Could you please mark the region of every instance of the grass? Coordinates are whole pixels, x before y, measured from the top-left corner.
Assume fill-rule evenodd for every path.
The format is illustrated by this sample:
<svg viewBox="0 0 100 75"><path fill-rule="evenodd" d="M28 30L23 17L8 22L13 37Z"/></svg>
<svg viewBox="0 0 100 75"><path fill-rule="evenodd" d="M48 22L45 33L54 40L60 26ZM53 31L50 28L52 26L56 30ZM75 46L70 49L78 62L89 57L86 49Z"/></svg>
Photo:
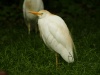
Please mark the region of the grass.
<svg viewBox="0 0 100 75"><path fill-rule="evenodd" d="M73 17L67 15L67 19L66 16L64 19L67 23L70 30L73 36L77 51L78 56L78 60L75 62L71 64L66 63L61 57L59 57L60 65L58 70L56 70L55 61L55 53L51 51L45 46L43 42L40 38L39 34L35 34L34 32L31 32L31 36L27 34L27 27L26 29L25 25L21 25L18 23L19 25L4 25L0 27L0 69L2 70L6 70L9 74L10 75L49 75L100 75L100 45L100 30L99 30L100 28L98 27L100 23L98 14L94 13L95 17L91 17L91 14L89 15L80 16L76 17L73 18Z"/></svg>

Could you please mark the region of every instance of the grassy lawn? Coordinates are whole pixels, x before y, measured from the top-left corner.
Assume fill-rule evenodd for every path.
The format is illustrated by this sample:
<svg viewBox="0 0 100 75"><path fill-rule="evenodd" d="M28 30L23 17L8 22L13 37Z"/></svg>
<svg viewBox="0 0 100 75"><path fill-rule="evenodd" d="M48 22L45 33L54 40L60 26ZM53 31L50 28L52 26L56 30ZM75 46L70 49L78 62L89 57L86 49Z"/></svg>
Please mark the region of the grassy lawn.
<svg viewBox="0 0 100 75"><path fill-rule="evenodd" d="M22 26L20 23L13 25L15 23L8 25L2 25L0 28L0 69L2 70L6 70L9 74L10 75L100 75L100 25L100 16L98 12L97 12L98 10L91 14L87 13L86 15L84 12L78 16L77 16L73 18L72 16L68 15L64 17L64 19L68 25L69 28L72 34L75 44L78 56L78 60L75 62L71 64L66 63L59 55L59 62L61 63L58 70L56 70L55 61L55 53L49 50L44 44L39 35L33 32L31 32L31 35L28 35L26 26L23 24Z"/></svg>

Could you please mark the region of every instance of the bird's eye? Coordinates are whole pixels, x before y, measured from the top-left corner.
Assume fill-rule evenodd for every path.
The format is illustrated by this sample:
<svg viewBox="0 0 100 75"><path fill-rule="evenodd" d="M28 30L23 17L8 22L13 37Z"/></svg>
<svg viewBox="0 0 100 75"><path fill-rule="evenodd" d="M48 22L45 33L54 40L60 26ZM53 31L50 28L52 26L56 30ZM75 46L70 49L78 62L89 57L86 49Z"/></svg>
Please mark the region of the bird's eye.
<svg viewBox="0 0 100 75"><path fill-rule="evenodd" d="M40 14L43 15L43 13Z"/></svg>

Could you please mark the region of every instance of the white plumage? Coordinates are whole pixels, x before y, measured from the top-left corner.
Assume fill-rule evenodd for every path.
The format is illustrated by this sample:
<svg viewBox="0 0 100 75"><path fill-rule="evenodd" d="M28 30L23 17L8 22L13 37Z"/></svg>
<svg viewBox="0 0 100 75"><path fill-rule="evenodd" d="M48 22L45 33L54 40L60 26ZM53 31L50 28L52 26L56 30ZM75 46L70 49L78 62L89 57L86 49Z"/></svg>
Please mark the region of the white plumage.
<svg viewBox="0 0 100 75"><path fill-rule="evenodd" d="M28 32L30 35L30 32L33 28L36 32L37 30L37 16L35 15L33 15L27 11L39 11L44 9L44 6L42 0L24 0L23 7L23 13L26 24L28 28Z"/></svg>
<svg viewBox="0 0 100 75"><path fill-rule="evenodd" d="M31 12L29 13L35 14L39 16L38 23L40 34L44 42L48 47L56 52L61 55L61 56L65 61L69 63L74 62L74 57L73 52L74 44L72 39L68 28L66 24L62 18L56 15L52 14L46 10L42 10L38 12L29 11Z"/></svg>

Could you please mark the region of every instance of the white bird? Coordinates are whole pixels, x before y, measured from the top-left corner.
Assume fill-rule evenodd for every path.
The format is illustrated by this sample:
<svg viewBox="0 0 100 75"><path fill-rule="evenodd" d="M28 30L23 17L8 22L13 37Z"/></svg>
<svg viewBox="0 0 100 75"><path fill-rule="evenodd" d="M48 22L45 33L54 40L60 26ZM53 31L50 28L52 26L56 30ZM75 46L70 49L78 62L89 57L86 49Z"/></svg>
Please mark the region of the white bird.
<svg viewBox="0 0 100 75"><path fill-rule="evenodd" d="M33 11L31 10L38 11L45 9L44 8L43 1L41 0L24 0L23 7L23 13L26 24L28 28L28 34L30 34L30 32L33 28L36 32L37 30L37 16L35 15L30 14L28 11Z"/></svg>
<svg viewBox="0 0 100 75"><path fill-rule="evenodd" d="M66 24L62 18L56 15L50 13L50 12L46 10L42 10L38 12L30 11L28 12L36 15L39 17L38 22L38 23L40 34L44 42L47 46L48 47L53 50L57 53L61 55L61 56L66 62L70 63L74 62L74 51L73 51L75 47L72 39L68 28ZM56 68L58 63L57 55L56 58Z"/></svg>

